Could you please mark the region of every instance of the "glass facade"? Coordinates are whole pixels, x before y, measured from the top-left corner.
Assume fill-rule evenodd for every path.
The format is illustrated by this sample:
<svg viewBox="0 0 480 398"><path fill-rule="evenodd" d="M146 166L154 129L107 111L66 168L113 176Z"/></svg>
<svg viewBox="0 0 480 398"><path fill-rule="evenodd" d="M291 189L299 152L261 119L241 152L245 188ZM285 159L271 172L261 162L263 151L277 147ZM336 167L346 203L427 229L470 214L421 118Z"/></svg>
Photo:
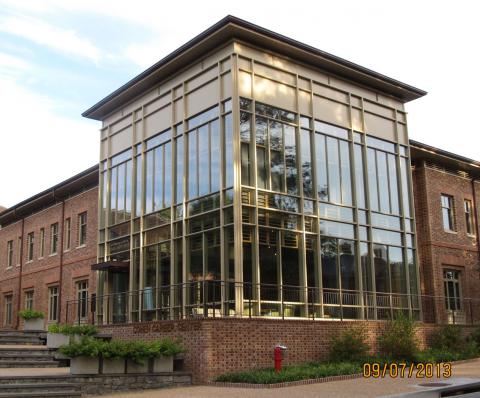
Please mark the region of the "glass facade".
<svg viewBox="0 0 480 398"><path fill-rule="evenodd" d="M398 310L420 319L418 286L408 147L396 142L337 125L318 118L287 110L250 98L241 96L224 100L180 121L173 118L171 126L102 161L101 170L99 261L129 262L128 273L99 271L98 296L111 295L111 299L99 302L97 316L109 321L142 321L200 315L205 316L235 315L356 319L387 319Z"/></svg>

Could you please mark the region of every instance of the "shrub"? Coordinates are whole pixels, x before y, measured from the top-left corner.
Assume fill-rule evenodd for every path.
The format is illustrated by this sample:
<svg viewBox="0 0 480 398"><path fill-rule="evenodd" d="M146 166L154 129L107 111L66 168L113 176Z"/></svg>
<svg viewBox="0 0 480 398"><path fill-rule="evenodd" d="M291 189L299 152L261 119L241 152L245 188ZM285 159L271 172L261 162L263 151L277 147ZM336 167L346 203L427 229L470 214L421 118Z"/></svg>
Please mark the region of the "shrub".
<svg viewBox="0 0 480 398"><path fill-rule="evenodd" d="M339 336L333 337L330 344L330 359L335 362L352 361L361 361L367 357L370 348L366 341L366 330L364 326L355 326L341 332Z"/></svg>
<svg viewBox="0 0 480 398"><path fill-rule="evenodd" d="M48 331L51 333L59 333L71 336L75 335L86 336L92 336L98 333L98 329L93 325L65 325L53 324L48 327Z"/></svg>
<svg viewBox="0 0 480 398"><path fill-rule="evenodd" d="M415 335L415 325L414 321L410 319L402 313L400 313L392 320L388 322L386 329L383 334L379 336L378 341L381 353L396 360L405 360L409 361L415 359L415 355L418 351L417 343Z"/></svg>
<svg viewBox="0 0 480 398"><path fill-rule="evenodd" d="M26 309L19 311L19 316L24 319L26 320L33 319L43 319L44 317L44 313L40 311L37 311L29 309Z"/></svg>
<svg viewBox="0 0 480 398"><path fill-rule="evenodd" d="M480 347L480 327L478 327L468 336L468 340L471 341L475 342L478 347Z"/></svg>
<svg viewBox="0 0 480 398"><path fill-rule="evenodd" d="M83 337L80 341L76 342L71 341L68 345L64 345L59 348L59 351L64 355L70 358L74 358L82 356L93 357L99 357L104 347L103 347L105 343L103 341L89 337Z"/></svg>
<svg viewBox="0 0 480 398"><path fill-rule="evenodd" d="M431 347L436 350L447 351L463 351L466 347L466 340L462 336L462 331L460 327L455 325L446 325L441 328L432 335L432 340Z"/></svg>

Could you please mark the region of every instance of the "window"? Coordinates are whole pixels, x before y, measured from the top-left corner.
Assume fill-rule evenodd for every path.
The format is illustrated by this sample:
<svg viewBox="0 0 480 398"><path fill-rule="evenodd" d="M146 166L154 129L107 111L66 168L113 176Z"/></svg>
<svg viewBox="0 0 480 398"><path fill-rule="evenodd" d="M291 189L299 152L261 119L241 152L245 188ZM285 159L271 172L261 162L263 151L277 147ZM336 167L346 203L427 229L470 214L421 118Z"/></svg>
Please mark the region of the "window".
<svg viewBox="0 0 480 398"><path fill-rule="evenodd" d="M49 304L48 317L49 321L58 321L58 315L59 291L59 287L57 286L52 286L54 287L49 287L48 291L49 295Z"/></svg>
<svg viewBox="0 0 480 398"><path fill-rule="evenodd" d="M7 267L12 267L13 265L13 240L11 240L7 242Z"/></svg>
<svg viewBox="0 0 480 398"><path fill-rule="evenodd" d="M475 234L474 230L473 213L473 209L472 202L469 200L464 200L464 208L465 216L466 228L467 234L471 235Z"/></svg>
<svg viewBox="0 0 480 398"><path fill-rule="evenodd" d="M27 235L27 261L32 261L33 259L34 240L34 232L32 232Z"/></svg>
<svg viewBox="0 0 480 398"><path fill-rule="evenodd" d="M69 250L71 247L71 220L70 218L66 218L64 224L64 250Z"/></svg>
<svg viewBox="0 0 480 398"><path fill-rule="evenodd" d="M88 314L87 307L88 309L88 281L80 281L76 283L77 297L77 319L83 319L87 318Z"/></svg>
<svg viewBox="0 0 480 398"><path fill-rule="evenodd" d="M442 193L441 198L442 216L443 222L443 226L445 231L454 231L453 207L453 197L448 195L443 195Z"/></svg>
<svg viewBox="0 0 480 398"><path fill-rule="evenodd" d="M132 171L133 160L131 158L133 151L129 150L115 156L111 159L110 184L110 209L109 224L113 225L130 219L131 215Z"/></svg>
<svg viewBox="0 0 480 398"><path fill-rule="evenodd" d="M27 309L31 310L33 309L34 291L32 290L28 290L30 291L25 291L24 304L24 308Z"/></svg>
<svg viewBox="0 0 480 398"><path fill-rule="evenodd" d="M12 301L13 296L11 295L8 295L4 296L4 305L5 305L4 309L5 311L4 326L10 326L12 323L12 312L13 308Z"/></svg>
<svg viewBox="0 0 480 398"><path fill-rule="evenodd" d="M50 254L55 254L57 253L58 245L58 223L56 223L51 225L50 230Z"/></svg>
<svg viewBox="0 0 480 398"><path fill-rule="evenodd" d="M456 311L461 310L460 282L460 271L452 270L444 270L443 274L444 280L445 302L446 308L447 310Z"/></svg>
<svg viewBox="0 0 480 398"><path fill-rule="evenodd" d="M45 230L46 229L42 228L40 230L40 240L39 245L40 243L39 252L39 257L42 258L44 257L45 245Z"/></svg>
<svg viewBox="0 0 480 398"><path fill-rule="evenodd" d="M87 236L87 213L86 212L82 213L78 216L78 234L79 246L82 246L86 244Z"/></svg>

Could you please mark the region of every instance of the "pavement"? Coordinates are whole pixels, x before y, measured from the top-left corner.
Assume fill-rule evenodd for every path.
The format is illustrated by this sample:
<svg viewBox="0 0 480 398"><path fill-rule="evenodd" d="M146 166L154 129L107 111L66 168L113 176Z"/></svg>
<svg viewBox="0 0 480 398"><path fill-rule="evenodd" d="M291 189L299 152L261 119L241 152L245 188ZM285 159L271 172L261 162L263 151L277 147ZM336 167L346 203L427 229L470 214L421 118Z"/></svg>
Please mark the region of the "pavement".
<svg viewBox="0 0 480 398"><path fill-rule="evenodd" d="M215 398L219 397L238 398L276 398L280 397L297 398L329 397L334 398L348 398L355 397L364 398L377 397L419 391L429 389L424 387L419 387L417 384L449 380L434 378L430 379L418 378L394 378L386 377L382 379L365 378L330 382L291 387L267 389L259 389L206 386L198 386L171 388L122 393L100 396L104 398L181 398ZM480 378L480 358L471 362L454 364L452 368L452 378Z"/></svg>

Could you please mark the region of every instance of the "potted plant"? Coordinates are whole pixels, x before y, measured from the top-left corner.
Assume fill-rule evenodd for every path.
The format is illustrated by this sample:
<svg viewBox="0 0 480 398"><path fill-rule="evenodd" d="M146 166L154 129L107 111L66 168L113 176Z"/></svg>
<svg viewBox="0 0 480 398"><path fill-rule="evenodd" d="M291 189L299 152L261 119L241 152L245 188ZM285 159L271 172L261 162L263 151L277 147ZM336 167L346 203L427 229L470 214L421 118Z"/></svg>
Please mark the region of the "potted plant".
<svg viewBox="0 0 480 398"><path fill-rule="evenodd" d="M103 348L104 342L88 337L84 337L79 341L71 341L68 345L64 345L59 348L60 353L71 359L70 362L70 372L72 375L97 374L99 373L99 359Z"/></svg>
<svg viewBox="0 0 480 398"><path fill-rule="evenodd" d="M153 361L153 365L152 369L154 373L165 372L173 372L173 360L175 356L179 354L184 352L184 348L178 341L174 341L169 338L164 338L166 339L159 340L152 343L150 347L150 351Z"/></svg>
<svg viewBox="0 0 480 398"><path fill-rule="evenodd" d="M37 311L29 309L26 309L19 311L19 316L24 319L24 331L44 331L44 323L43 319L44 317L44 313L40 311Z"/></svg>
<svg viewBox="0 0 480 398"><path fill-rule="evenodd" d="M102 374L121 374L125 373L125 361L128 354L127 345L124 341L114 340L103 344L101 352L101 355L103 359L102 364Z"/></svg>
<svg viewBox="0 0 480 398"><path fill-rule="evenodd" d="M124 343L126 344L125 350L126 350L125 354L127 358L127 373L148 373L149 368L148 364L148 360L151 356L149 344L141 341L129 341Z"/></svg>
<svg viewBox="0 0 480 398"><path fill-rule="evenodd" d="M53 324L49 326L47 336L47 348L58 348L63 345L68 344L72 340L76 341L80 341L82 337L87 336L92 336L97 334L97 328L92 325L65 325Z"/></svg>

